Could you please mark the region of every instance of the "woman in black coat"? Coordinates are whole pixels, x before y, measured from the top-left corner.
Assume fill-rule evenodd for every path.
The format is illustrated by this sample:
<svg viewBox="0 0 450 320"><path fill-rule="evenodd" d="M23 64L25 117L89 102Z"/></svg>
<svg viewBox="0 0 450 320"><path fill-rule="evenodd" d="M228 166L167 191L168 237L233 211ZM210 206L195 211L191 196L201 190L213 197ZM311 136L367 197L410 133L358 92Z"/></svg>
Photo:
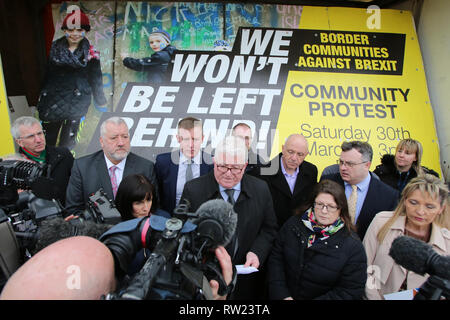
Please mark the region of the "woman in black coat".
<svg viewBox="0 0 450 320"><path fill-rule="evenodd" d="M86 115L93 96L96 105L105 105L107 101L104 95L99 53L90 44L85 34L90 30L89 18L82 11L75 11L65 17L61 28L64 32L64 36L54 41L50 51L46 75L37 106L39 113L39 117L46 132L46 141L48 145L55 146L59 135L59 145L71 149L75 146L78 131L81 118ZM80 17L77 27L76 14Z"/></svg>
<svg viewBox="0 0 450 320"><path fill-rule="evenodd" d="M347 199L343 188L335 182L328 180L322 180L315 188L307 211L301 211L287 220L280 230L268 261L268 275L269 295L270 299L301 300L308 299L363 299L367 275L367 266L365 250L360 240L354 231L348 211Z"/></svg>
<svg viewBox="0 0 450 320"><path fill-rule="evenodd" d="M422 174L431 174L439 178L439 174L431 169L421 166L421 161L423 150L419 141L412 139L404 139L399 142L396 148L395 155L387 154L384 155L381 160L381 164L376 167L374 173L378 175L381 181L400 191L399 195L403 189L410 180Z"/></svg>

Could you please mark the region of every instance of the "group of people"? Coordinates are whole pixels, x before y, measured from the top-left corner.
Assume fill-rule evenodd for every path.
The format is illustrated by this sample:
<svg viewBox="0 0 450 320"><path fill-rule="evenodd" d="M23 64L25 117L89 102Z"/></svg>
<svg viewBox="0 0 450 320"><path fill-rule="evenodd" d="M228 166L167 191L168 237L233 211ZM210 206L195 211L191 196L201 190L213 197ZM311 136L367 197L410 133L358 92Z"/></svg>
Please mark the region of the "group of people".
<svg viewBox="0 0 450 320"><path fill-rule="evenodd" d="M429 243L438 254L448 255L450 251L448 188L439 178L436 173L421 166L422 149L418 141L411 139L399 141L390 169L385 161L371 173L373 150L369 143L358 141L344 142L337 163L324 170L318 182L318 171L315 165L305 160L308 155L308 143L303 135L293 134L286 138L280 154L267 163L252 150L252 130L246 123L240 123L234 127L231 134L218 143L213 155L205 153L201 148L204 139L201 120L189 116L179 121L176 138L180 147L172 152L157 155L155 163L130 152L130 138L126 122L118 117L109 118L102 123L100 131L100 151L74 160L66 149L46 146L43 130L38 120L26 116L17 120L12 126L12 134L20 147L19 152L32 161L51 163L57 154L60 159L51 166L51 175L63 191L57 197L65 206L68 215L76 216L83 210L89 196L101 188L114 200L123 220L142 219L150 215L157 215L169 218L177 205L186 200L192 213L208 200L221 199L230 203L238 217L237 227L232 240L217 255L226 256L232 264L258 268L258 273L238 274L236 284L228 299L383 299L385 294L417 288L426 280L426 276L418 275L396 264L389 255L389 248L393 240L400 235L407 235ZM105 268L92 262L90 272L100 271ZM230 272L229 265L222 263L226 272ZM377 285L366 286L368 279Z"/></svg>

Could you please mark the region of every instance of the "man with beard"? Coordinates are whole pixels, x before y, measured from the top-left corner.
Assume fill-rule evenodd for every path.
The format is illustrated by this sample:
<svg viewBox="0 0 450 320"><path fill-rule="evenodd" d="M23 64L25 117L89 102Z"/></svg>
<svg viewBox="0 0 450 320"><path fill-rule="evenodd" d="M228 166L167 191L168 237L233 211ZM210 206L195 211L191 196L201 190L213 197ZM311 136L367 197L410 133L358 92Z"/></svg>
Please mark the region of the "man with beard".
<svg viewBox="0 0 450 320"><path fill-rule="evenodd" d="M141 174L147 177L153 185L155 191L153 197L154 201L157 205L158 199L157 182L154 167L154 163L137 155L130 152L130 138L127 124L121 117L113 117L104 121L100 128L100 143L102 150L75 160L70 178L66 196L67 212L72 215L84 210L90 195L102 188L107 195L109 199L114 199L119 185L122 179L131 174Z"/></svg>

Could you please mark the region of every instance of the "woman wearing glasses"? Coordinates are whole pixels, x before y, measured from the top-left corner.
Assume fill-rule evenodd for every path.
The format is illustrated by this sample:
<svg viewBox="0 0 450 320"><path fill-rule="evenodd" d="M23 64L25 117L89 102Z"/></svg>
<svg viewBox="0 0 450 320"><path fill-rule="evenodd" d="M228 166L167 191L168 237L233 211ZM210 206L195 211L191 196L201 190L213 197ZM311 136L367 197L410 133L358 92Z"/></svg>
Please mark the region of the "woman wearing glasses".
<svg viewBox="0 0 450 320"><path fill-rule="evenodd" d="M268 266L269 295L271 299L299 300L310 299L362 299L366 280L366 256L361 242L355 232L349 216L347 201L344 190L338 183L328 180L322 180L314 189L310 203L287 221L280 230L269 259Z"/></svg>
<svg viewBox="0 0 450 320"><path fill-rule="evenodd" d="M421 161L423 149L419 141L412 139L404 139L399 142L396 148L395 155L387 154L384 155L381 160L381 164L376 167L374 173L378 175L383 182L400 191L401 192L408 182L419 175L427 173L439 177L438 173L421 165Z"/></svg>

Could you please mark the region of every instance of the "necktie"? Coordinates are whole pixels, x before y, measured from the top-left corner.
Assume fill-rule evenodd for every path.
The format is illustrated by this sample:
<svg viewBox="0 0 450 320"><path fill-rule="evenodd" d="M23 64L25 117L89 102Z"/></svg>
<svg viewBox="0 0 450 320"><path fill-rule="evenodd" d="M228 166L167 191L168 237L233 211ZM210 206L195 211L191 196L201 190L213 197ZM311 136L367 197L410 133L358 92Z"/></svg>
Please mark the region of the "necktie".
<svg viewBox="0 0 450 320"><path fill-rule="evenodd" d="M192 159L188 159L186 170L185 179L186 177L185 182L187 182L193 179L192 164Z"/></svg>
<svg viewBox="0 0 450 320"><path fill-rule="evenodd" d="M110 178L113 192L114 198L116 197L117 189L118 189L117 180L115 173L115 172L117 168L116 166L113 166L109 168L110 174Z"/></svg>
<svg viewBox="0 0 450 320"><path fill-rule="evenodd" d="M356 210L357 200L357 195L358 197L357 190L357 186L355 185L351 185L352 189L352 192L348 200L349 213L353 223L355 223Z"/></svg>
<svg viewBox="0 0 450 320"><path fill-rule="evenodd" d="M235 202L234 197L234 189L226 189L225 192L228 196L228 202L234 206Z"/></svg>
<svg viewBox="0 0 450 320"><path fill-rule="evenodd" d="M235 257L239 246L238 241L237 228L232 239L229 244L225 247L228 252L233 261ZM228 200L227 201L234 207L235 202L234 197L234 189L226 189L225 192L228 196Z"/></svg>

